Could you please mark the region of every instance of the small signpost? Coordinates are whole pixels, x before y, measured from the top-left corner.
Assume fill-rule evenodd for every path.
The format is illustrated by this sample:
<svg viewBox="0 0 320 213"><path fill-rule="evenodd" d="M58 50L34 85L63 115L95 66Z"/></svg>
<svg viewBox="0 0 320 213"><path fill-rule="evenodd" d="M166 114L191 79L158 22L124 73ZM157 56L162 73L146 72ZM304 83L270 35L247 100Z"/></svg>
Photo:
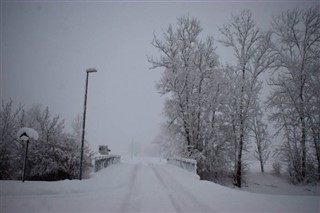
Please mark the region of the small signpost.
<svg viewBox="0 0 320 213"><path fill-rule="evenodd" d="M100 155L108 155L111 150L109 149L107 145L99 145L99 151Z"/></svg>
<svg viewBox="0 0 320 213"><path fill-rule="evenodd" d="M19 140L26 142L25 158L24 161L23 167L22 182L24 182L25 178L25 174L27 162L28 153L29 139L31 138L35 140L38 140L39 135L38 134L35 130L31 128L24 127L18 130L20 131L17 132L17 136Z"/></svg>

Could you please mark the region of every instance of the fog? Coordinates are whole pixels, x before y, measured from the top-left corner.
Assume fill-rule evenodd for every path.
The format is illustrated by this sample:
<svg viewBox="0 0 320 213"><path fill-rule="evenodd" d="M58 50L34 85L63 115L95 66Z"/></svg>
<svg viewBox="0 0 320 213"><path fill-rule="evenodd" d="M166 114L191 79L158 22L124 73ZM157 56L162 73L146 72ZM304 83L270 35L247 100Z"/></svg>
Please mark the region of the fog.
<svg viewBox="0 0 320 213"><path fill-rule="evenodd" d="M170 23L175 24L177 18L186 15L198 18L202 26L203 30L201 37L212 35L217 41L221 36L217 27L228 23L232 14L237 14L243 9L251 9L258 25L263 29L267 29L273 15L290 8L299 7L308 7L317 2L296 2L284 1L280 3L272 2L231 1L226 3L217 1L209 2L129 2L12 2L1 2L1 100L7 101L12 99L15 104L24 104L26 109L35 104L48 106L52 114L61 116L65 121L66 128L71 130L70 125L72 120L78 115L82 115L84 99L86 68L96 68L99 72L90 74L89 81L87 111L86 136L92 148L96 150L99 144L108 144L113 153L123 154L130 153L133 143L142 152L150 147L154 137L159 133L160 125L163 121L162 110L165 97L161 97L156 90L155 82L161 77L161 70L150 70L150 65L147 60L147 56L156 56L160 55L151 44L154 34L161 37L163 31ZM216 42L217 50L221 63L232 62L233 54ZM265 89L264 95L268 93Z"/></svg>

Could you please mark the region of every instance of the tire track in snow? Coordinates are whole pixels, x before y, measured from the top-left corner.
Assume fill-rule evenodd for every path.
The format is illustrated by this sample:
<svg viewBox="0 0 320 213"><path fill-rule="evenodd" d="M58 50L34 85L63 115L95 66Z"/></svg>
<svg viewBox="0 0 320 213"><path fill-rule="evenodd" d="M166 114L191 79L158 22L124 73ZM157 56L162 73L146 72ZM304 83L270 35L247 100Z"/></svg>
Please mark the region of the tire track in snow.
<svg viewBox="0 0 320 213"><path fill-rule="evenodd" d="M163 183L164 183L165 188L170 192L170 191L174 194L178 194L183 196L177 196L180 202L181 201L179 206L180 206L177 212L214 212L207 205L203 203L192 193L188 190L172 175L168 171L163 168L157 167L158 171L154 168L153 168L156 175L162 181L158 180ZM178 204L175 199L174 198L174 202ZM181 207L181 206L184 206L183 211ZM170 195L172 197L173 197L171 193ZM161 172L162 176L160 174Z"/></svg>
<svg viewBox="0 0 320 213"><path fill-rule="evenodd" d="M177 213L182 213L183 211L182 212L181 208L176 200L173 196L169 191L170 191L167 185L164 181L163 179L155 168L152 165L153 172L154 170L155 175L160 183L168 192L169 193L168 196L171 203Z"/></svg>
<svg viewBox="0 0 320 213"><path fill-rule="evenodd" d="M139 165L135 165L129 179L129 192L125 197L125 198L122 203L118 212L139 212L139 205L135 206L133 205L132 198L134 196L134 192L133 189L136 181L139 168Z"/></svg>

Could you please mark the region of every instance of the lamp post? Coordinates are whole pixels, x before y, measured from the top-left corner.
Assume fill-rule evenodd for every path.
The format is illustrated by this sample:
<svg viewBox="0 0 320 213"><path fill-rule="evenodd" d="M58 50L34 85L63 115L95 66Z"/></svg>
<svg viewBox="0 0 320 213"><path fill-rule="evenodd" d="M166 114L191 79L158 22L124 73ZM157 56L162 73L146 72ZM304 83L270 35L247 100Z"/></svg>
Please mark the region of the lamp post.
<svg viewBox="0 0 320 213"><path fill-rule="evenodd" d="M83 159L84 145L85 127L86 115L86 111L87 97L88 83L89 73L93 73L98 71L97 70L93 68L86 70L86 80L85 97L84 104L83 121L82 134L81 145L81 149L80 166L80 172L79 179L82 180L82 167Z"/></svg>
<svg viewBox="0 0 320 213"><path fill-rule="evenodd" d="M26 143L25 155L23 167L22 182L26 181L25 180L25 177L26 169L28 158L28 153L29 139L31 138L35 140L38 140L39 136L37 132L33 129L31 128L23 127L18 130L17 135L18 139L22 141L25 141Z"/></svg>

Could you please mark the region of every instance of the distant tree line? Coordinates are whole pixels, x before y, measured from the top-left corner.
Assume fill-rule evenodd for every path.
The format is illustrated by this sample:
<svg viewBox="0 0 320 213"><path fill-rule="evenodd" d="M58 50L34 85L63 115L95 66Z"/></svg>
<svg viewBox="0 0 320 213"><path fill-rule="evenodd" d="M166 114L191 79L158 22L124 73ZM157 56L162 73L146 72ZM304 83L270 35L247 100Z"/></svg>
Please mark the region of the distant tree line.
<svg viewBox="0 0 320 213"><path fill-rule="evenodd" d="M255 155L260 162L262 173L264 169L264 165L270 154L271 137L268 132L266 118L276 126L278 135L282 137L281 143L275 150L273 155L276 160L275 168L283 167L293 183L320 181L320 6L304 10L296 9L283 12L274 18L269 31L262 31L256 24L249 10L243 10L240 15L232 16L230 23L219 28L223 39L218 42L231 49L236 59L235 63L220 64L212 36L202 40L199 36L202 30L200 23L196 18L184 17L178 18L175 26L170 25L163 33L162 38L154 36L152 44L161 53L160 57L149 57L148 61L152 64L152 68L163 68L162 76L157 85L158 92L167 97L164 108L164 112L167 119L161 130L161 134L155 141L171 155L177 155L194 158L198 163L198 173L202 179L208 179L218 182L231 178L235 186L241 187L246 166L245 153L249 152L248 147L254 144L255 150ZM261 100L260 94L263 83L267 83L272 90L266 102ZM264 82L260 75L267 72L270 79Z"/></svg>
<svg viewBox="0 0 320 213"><path fill-rule="evenodd" d="M21 105L15 110L11 99L7 104L3 100L0 111L0 129L1 133L0 142L0 179L7 180L21 180L25 151L25 143L17 139L17 131L22 127L29 127L34 129L39 133L39 138L37 141L30 139L26 175L27 180L42 180L51 181L67 179L75 179L79 178L80 149L81 131L81 117L78 116L72 123L73 132L68 134L65 130L64 121L58 116L53 116L50 112L48 107L45 108L40 105L34 105L25 111ZM84 157L84 176L88 176L92 167L91 162L92 153L86 141Z"/></svg>

